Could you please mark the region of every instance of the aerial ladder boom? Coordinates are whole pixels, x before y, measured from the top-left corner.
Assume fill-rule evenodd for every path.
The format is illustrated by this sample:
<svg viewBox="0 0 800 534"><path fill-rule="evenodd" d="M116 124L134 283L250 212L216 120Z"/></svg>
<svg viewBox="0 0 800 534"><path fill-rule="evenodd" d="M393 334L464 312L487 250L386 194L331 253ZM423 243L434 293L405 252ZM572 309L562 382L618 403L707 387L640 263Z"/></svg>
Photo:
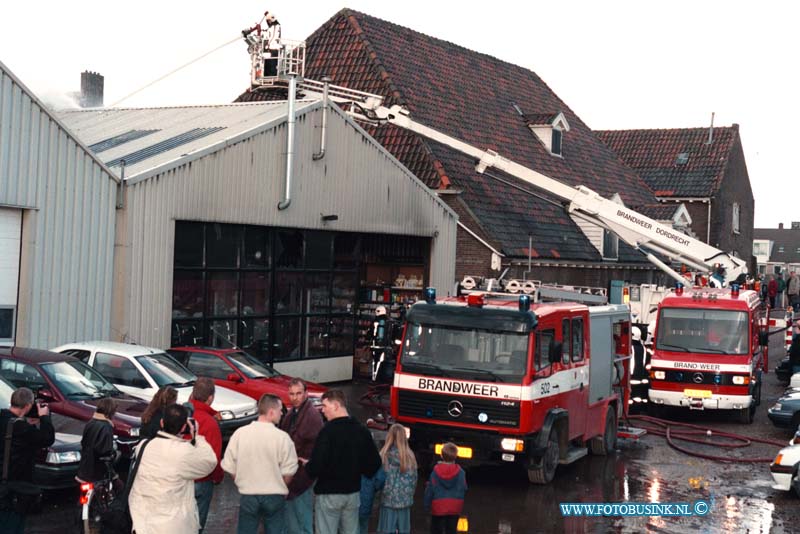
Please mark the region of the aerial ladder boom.
<svg viewBox="0 0 800 534"><path fill-rule="evenodd" d="M585 186L572 187L503 157L493 150L483 150L413 120L406 109L399 106L385 107L381 96L304 78L305 43L267 38L258 25L243 32L251 58L251 84L253 90L269 90L287 85L289 79L295 79L297 87L308 97L316 97L340 103L352 117L376 124L388 123L418 134L472 157L477 161L476 172L483 173L489 168L494 168L519 179L557 198L569 213L614 233L622 240L643 253L652 262L677 281L685 282L684 278L654 254L660 254L699 271L714 271L717 264L724 268L725 283L746 278L747 269L745 261L673 229L603 197ZM268 62L275 62L275 74L268 76L264 74Z"/></svg>
<svg viewBox="0 0 800 534"><path fill-rule="evenodd" d="M690 236L676 231L645 216L603 197L585 186L573 187L505 158L492 150L483 150L424 125L410 118L408 111L399 106L386 107L378 104L374 97L362 102L352 102L348 113L356 118L374 123L388 123L413 132L472 157L477 160L476 171L482 174L488 168L494 168L519 179L559 199L570 214L615 233L619 238L644 254L652 262L677 281L685 284L687 280L653 254L658 253L700 271L714 271L716 265L724 266L726 283L744 279L747 272L746 262Z"/></svg>

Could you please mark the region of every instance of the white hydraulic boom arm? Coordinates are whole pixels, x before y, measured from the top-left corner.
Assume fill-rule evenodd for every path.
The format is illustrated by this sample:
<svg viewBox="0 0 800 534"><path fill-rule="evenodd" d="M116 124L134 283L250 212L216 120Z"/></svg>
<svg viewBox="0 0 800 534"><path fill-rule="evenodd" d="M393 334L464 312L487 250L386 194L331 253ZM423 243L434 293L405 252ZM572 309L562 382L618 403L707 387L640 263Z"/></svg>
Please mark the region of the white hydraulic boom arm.
<svg viewBox="0 0 800 534"><path fill-rule="evenodd" d="M656 252L701 271L713 271L716 263L725 267L725 282L734 282L748 272L746 262L692 237L676 231L649 218L603 197L585 186L572 187L505 158L494 151L480 149L417 122L410 118L407 111L398 105L387 108L380 105L368 107L354 103L349 113L358 118L373 122L385 122L416 133L474 158L478 161L475 171L482 173L488 168L494 168L524 181L562 200L568 212L614 233L625 242L645 254L647 258L677 281L685 283L685 279L652 253Z"/></svg>
<svg viewBox="0 0 800 534"><path fill-rule="evenodd" d="M653 263L678 282L685 283L686 279L652 253L658 253L700 271L711 272L717 263L725 268L725 282L733 282L745 276L748 270L745 261L653 220L603 197L585 186L572 187L503 157L493 150L483 150L413 120L406 109L396 105L390 108L382 106L382 97L337 86L330 86L329 99L344 104L349 104L348 114L358 119L377 124L388 123L413 132L477 159L476 171L482 173L488 168L494 168L522 180L562 201L567 211L573 215L613 232L622 240L643 253ZM322 83L307 79L299 84L307 93L322 93Z"/></svg>

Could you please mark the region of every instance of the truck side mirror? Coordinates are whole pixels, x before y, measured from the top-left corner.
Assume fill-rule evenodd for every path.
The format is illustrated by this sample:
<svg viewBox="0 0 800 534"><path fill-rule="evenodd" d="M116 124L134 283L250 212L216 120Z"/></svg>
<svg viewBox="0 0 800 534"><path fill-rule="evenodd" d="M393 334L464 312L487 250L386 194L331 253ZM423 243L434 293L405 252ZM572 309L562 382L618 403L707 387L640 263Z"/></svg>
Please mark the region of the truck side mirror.
<svg viewBox="0 0 800 534"><path fill-rule="evenodd" d="M551 364L560 362L563 348L563 344L561 342L553 340L549 345L548 358Z"/></svg>
<svg viewBox="0 0 800 534"><path fill-rule="evenodd" d="M768 346L769 342L769 336L768 332L764 331L759 331L758 336L759 342L759 346Z"/></svg>

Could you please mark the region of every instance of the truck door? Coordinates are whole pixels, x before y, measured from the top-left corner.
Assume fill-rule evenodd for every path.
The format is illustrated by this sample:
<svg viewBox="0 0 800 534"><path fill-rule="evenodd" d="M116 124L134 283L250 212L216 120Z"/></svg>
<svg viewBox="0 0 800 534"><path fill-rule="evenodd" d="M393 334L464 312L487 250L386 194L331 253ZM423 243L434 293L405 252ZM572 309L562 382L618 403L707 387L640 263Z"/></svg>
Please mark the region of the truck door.
<svg viewBox="0 0 800 534"><path fill-rule="evenodd" d="M585 331L586 327L584 318L580 316L573 316L562 320L563 349L562 362L567 372L568 393L565 400L569 415L569 434L570 440L585 433L588 401L588 382L589 376L587 364L588 356Z"/></svg>

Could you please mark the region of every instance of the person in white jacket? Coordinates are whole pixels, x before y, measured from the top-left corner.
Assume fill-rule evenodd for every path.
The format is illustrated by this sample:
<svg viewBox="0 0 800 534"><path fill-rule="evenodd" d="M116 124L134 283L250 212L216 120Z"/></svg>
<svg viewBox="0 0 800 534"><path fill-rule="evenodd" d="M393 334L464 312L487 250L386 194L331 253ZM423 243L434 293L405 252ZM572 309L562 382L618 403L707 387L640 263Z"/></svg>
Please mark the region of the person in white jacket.
<svg viewBox="0 0 800 534"><path fill-rule="evenodd" d="M188 410L182 405L174 404L166 407L162 423L162 429L145 449L129 497L129 505L134 531L138 534L196 534L200 529L198 511L194 495L194 480L209 475L217 465L217 458L212 448L203 436L197 434L196 422L188 418ZM191 434L191 441L182 438L187 434ZM137 458L141 447L141 443L137 451Z"/></svg>

